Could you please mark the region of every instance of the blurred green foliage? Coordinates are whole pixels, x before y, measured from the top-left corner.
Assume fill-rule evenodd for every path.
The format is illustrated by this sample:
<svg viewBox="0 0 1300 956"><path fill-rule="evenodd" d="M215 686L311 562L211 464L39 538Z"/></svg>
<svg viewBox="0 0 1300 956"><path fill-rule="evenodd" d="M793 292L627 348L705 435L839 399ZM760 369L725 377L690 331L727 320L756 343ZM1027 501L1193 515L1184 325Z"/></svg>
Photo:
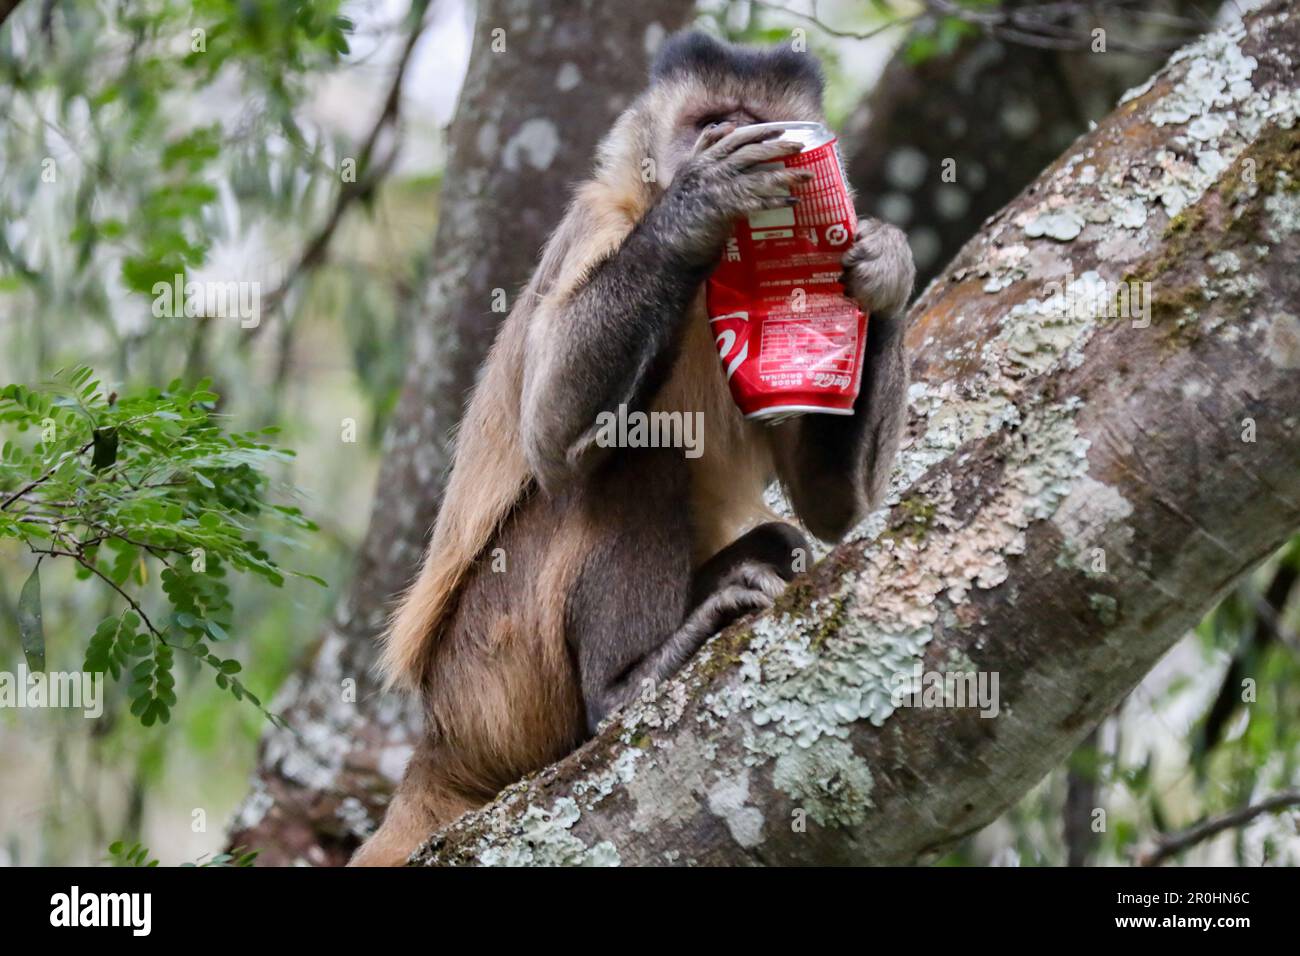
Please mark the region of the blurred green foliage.
<svg viewBox="0 0 1300 956"><path fill-rule="evenodd" d="M137 842L128 845L125 841L114 841L108 848L108 860L111 865L119 867L158 867L161 860L151 857L149 848ZM258 855L258 851L248 851L242 847L235 847L229 852L218 853L209 858L191 862L180 862L179 867L191 867L240 868L253 866Z"/></svg>

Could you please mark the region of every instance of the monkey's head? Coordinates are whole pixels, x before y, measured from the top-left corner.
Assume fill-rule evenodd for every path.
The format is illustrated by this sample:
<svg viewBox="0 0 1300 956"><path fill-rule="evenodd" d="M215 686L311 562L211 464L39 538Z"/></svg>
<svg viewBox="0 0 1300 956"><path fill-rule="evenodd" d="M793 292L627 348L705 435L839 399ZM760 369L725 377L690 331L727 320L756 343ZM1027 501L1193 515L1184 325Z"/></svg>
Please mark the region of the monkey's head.
<svg viewBox="0 0 1300 956"><path fill-rule="evenodd" d="M666 185L692 149L701 132L714 123L733 122L739 125L780 121L824 121L822 99L824 80L820 65L812 54L795 52L787 45L764 48L737 46L696 31L677 33L665 42L652 65L650 88L643 98L643 107L656 127L652 139L660 183Z"/></svg>

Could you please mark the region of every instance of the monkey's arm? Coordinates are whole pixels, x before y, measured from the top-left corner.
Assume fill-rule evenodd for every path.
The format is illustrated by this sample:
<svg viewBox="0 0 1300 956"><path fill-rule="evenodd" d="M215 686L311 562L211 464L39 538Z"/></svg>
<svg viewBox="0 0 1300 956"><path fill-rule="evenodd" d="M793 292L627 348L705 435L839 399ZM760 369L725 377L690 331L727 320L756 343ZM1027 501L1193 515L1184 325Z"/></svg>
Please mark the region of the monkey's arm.
<svg viewBox="0 0 1300 956"><path fill-rule="evenodd" d="M577 289L560 302L542 304L529 340L521 404L521 429L525 452L542 488L552 492L570 475L584 471L598 460L598 415L625 405L631 410L644 408L659 388L674 358L683 317L709 266L681 254L669 239L663 214L657 206L637 225L613 254L600 261Z"/></svg>
<svg viewBox="0 0 1300 956"><path fill-rule="evenodd" d="M875 221L861 221L858 236L844 260L846 290L869 315L862 385L852 416L810 414L777 427L774 442L777 470L795 512L813 534L827 541L837 541L882 499L900 440L905 419L908 373L904 343L904 308L914 280L914 264L902 231Z"/></svg>
<svg viewBox="0 0 1300 956"><path fill-rule="evenodd" d="M688 306L714 262L732 220L740 215L789 203L789 187L807 176L799 171L761 169L759 165L798 150L797 144L763 141L773 133L718 128L704 132L692 155L665 192L611 254L599 260L576 286L542 301L529 329L520 414L522 439L526 456L543 490L554 491L572 475L587 472L599 458L600 415L626 405L630 411L648 406L672 366ZM576 232L585 225L580 219L566 226Z"/></svg>

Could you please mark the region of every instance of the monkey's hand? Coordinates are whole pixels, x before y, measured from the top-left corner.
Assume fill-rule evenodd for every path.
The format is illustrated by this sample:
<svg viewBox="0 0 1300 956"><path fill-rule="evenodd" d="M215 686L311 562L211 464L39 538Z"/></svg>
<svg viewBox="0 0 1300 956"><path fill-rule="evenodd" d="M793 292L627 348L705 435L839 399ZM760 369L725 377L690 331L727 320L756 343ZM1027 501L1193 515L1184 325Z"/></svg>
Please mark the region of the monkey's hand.
<svg viewBox="0 0 1300 956"><path fill-rule="evenodd" d="M894 318L901 315L911 293L915 277L914 261L905 234L895 226L873 219L860 220L854 241L842 260L844 271L843 281L847 292L859 305L862 310L874 318Z"/></svg>
<svg viewBox="0 0 1300 956"><path fill-rule="evenodd" d="M692 153L674 177L661 201L649 213L655 229L692 267L712 266L736 219L750 213L795 205L799 201L791 195L792 186L812 180L811 170L774 168L764 164L800 152L800 144L777 139L781 130L741 128L729 123L707 128L698 138Z"/></svg>

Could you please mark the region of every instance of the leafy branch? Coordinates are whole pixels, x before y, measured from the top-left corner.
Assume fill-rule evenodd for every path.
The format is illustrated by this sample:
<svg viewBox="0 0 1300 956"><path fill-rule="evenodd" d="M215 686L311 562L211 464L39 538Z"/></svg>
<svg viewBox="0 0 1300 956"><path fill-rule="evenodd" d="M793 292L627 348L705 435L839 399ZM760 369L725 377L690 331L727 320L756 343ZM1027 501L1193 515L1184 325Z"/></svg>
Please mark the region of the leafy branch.
<svg viewBox="0 0 1300 956"><path fill-rule="evenodd" d="M110 864L119 867L144 867L151 868L160 866L160 860L151 857L149 848L137 842L129 845L122 841L116 841L108 847ZM183 868L206 867L229 868L245 868L253 866L259 852L255 850L250 851L243 847L235 847L230 851L217 854L210 859L204 860L201 856L198 860L179 864Z"/></svg>
<svg viewBox="0 0 1300 956"><path fill-rule="evenodd" d="M131 713L147 726L168 720L175 704L174 652L181 651L212 672L219 687L259 708L271 720L281 724L239 680L240 663L213 650L230 639L233 611L228 580L231 572L252 574L279 588L289 573L273 560L257 535L270 519L288 534L317 529L297 508L268 502L272 470L294 454L264 442L276 428L244 433L224 432L214 411L218 397L205 380L188 389L179 380L123 399L105 392L89 367L79 367L36 390L13 384L0 389L0 428L15 434L0 447L0 539L18 540L38 559L19 601L20 636L29 664L36 670L44 666L45 643L40 611L40 563L47 558L72 561L80 579L97 579L124 602L121 612L102 621L88 640L83 669L126 681ZM160 603L150 585L157 580L166 608L151 615L145 606Z"/></svg>

